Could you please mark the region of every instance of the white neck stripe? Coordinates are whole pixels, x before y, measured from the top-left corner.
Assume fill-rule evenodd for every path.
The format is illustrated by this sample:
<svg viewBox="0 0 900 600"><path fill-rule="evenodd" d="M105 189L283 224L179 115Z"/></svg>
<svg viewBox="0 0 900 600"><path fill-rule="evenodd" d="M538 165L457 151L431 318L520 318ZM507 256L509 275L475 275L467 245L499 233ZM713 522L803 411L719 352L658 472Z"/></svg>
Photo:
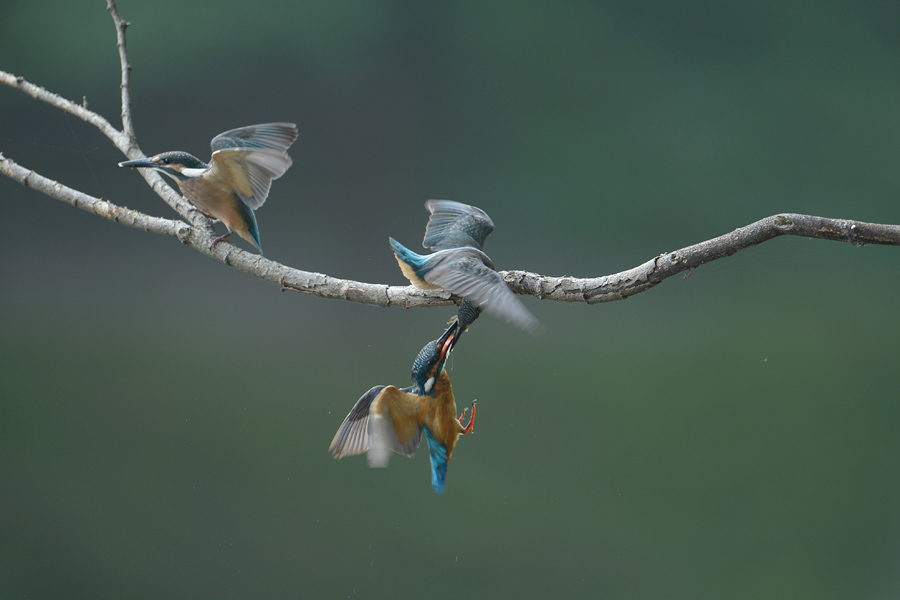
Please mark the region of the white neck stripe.
<svg viewBox="0 0 900 600"><path fill-rule="evenodd" d="M196 177L200 176L208 170L205 168L185 168L181 170L181 174L187 177Z"/></svg>

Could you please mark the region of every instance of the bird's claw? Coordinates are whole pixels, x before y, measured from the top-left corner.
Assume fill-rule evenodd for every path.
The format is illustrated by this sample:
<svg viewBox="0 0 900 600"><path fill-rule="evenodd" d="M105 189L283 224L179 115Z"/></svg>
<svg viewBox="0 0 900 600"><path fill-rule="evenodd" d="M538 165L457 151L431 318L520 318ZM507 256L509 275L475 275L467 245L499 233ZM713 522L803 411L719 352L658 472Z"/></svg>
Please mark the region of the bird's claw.
<svg viewBox="0 0 900 600"><path fill-rule="evenodd" d="M464 426L462 434L467 434L473 432L474 421L476 409L476 400L473 400L471 407L472 411L469 420L468 424ZM460 425L461 425L466 413L467 409L464 408L459 418Z"/></svg>
<svg viewBox="0 0 900 600"><path fill-rule="evenodd" d="M218 219L214 216L209 214L198 208L194 207L191 207L188 212L197 212L202 215L208 219L209 219L214 221Z"/></svg>
<svg viewBox="0 0 900 600"><path fill-rule="evenodd" d="M232 235L233 231L229 231L229 232L221 236L219 236L213 239L211 243L210 242L209 250L212 250L213 246L217 243L225 240Z"/></svg>

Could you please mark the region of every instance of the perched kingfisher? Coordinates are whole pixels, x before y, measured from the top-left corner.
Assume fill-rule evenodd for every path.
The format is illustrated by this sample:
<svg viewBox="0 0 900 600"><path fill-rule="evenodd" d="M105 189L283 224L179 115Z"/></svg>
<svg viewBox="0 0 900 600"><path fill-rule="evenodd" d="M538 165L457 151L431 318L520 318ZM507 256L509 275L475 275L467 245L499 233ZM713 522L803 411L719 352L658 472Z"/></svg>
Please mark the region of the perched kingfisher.
<svg viewBox="0 0 900 600"><path fill-rule="evenodd" d="M485 240L495 227L489 216L480 208L448 200L429 200L424 205L431 212L422 245L434 253L420 256L390 237L389 241L402 272L414 286L424 289L445 289L464 298L457 320L463 325L457 328L456 337L462 334L466 327L477 318L482 309L530 331L537 329L538 321L522 304L494 268L492 261L482 250Z"/></svg>
<svg viewBox="0 0 900 600"><path fill-rule="evenodd" d="M214 240L213 244L227 238L234 232L250 243L262 254L259 231L254 211L263 205L269 193L272 181L282 176L293 162L286 152L299 135L294 123L268 123L233 129L220 134L211 141L212 157L209 165L183 151L164 152L149 158L120 162L119 167L152 168L174 179L184 197L208 218L221 220L229 231Z"/></svg>
<svg viewBox="0 0 900 600"><path fill-rule="evenodd" d="M392 451L411 457L415 454L424 433L429 449L432 474L432 487L436 493L444 492L447 466L460 435L469 433L474 429L475 401L471 405L472 411L467 425L462 425L466 410L457 418L457 409L449 376L444 369L445 360L453 347L458 324L454 321L439 339L429 342L419 353L412 367L413 386L401 389L391 385L376 385L360 398L340 426L329 448L336 459L368 452L369 467L386 467Z"/></svg>

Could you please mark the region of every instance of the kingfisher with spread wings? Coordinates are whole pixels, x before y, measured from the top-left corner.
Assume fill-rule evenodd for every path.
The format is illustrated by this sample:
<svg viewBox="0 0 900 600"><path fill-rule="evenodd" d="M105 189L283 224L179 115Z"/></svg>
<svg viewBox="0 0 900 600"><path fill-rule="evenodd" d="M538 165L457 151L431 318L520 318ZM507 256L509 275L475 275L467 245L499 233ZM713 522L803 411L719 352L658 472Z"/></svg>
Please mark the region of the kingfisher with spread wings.
<svg viewBox="0 0 900 600"><path fill-rule="evenodd" d="M447 466L459 437L473 430L475 411L474 399L468 425L462 426L466 410L457 418L457 409L449 376L444 369L445 360L455 344L458 322L453 322L439 339L430 342L419 352L412 369L413 385L402 389L389 385L375 386L361 397L342 423L329 447L336 459L368 452L369 465L373 467L386 467L392 451L408 456L414 456L424 434L429 449L432 472L432 487L436 493L444 492Z"/></svg>
<svg viewBox="0 0 900 600"><path fill-rule="evenodd" d="M298 137L297 126L291 123L268 123L233 129L220 134L211 140L212 156L209 165L190 154L180 151L165 152L151 157L121 162L119 167L152 168L174 179L183 195L199 211L209 218L221 220L229 231L213 240L214 244L227 238L235 232L262 253L259 230L254 211L262 206L268 196L272 181L282 176L293 163L286 151Z"/></svg>
<svg viewBox="0 0 900 600"><path fill-rule="evenodd" d="M538 321L524 306L495 269L493 263L483 250L485 240L495 227L488 215L480 208L449 200L429 200L424 204L430 213L422 246L434 252L423 256L410 250L394 239L388 238L403 275L415 286L424 289L445 289L463 298L457 318L464 325L457 329L457 338L483 309L533 333L537 329Z"/></svg>

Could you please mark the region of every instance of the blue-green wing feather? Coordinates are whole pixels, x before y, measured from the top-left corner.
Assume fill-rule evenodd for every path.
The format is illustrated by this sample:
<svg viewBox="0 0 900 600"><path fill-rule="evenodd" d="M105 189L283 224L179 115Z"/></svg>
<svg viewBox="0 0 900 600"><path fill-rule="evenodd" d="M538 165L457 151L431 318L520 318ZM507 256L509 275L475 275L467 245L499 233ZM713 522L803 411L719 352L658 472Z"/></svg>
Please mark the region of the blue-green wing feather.
<svg viewBox="0 0 900 600"><path fill-rule="evenodd" d="M423 246L428 249L435 250L464 247L472 247L482 250L486 238L494 230L494 224L488 215L480 208L449 200L429 200L424 204L431 214L427 223Z"/></svg>
<svg viewBox="0 0 900 600"><path fill-rule="evenodd" d="M285 152L298 137L297 125L291 123L269 123L243 127L230 130L217 135L211 142L211 148L213 152L228 149L264 149Z"/></svg>

